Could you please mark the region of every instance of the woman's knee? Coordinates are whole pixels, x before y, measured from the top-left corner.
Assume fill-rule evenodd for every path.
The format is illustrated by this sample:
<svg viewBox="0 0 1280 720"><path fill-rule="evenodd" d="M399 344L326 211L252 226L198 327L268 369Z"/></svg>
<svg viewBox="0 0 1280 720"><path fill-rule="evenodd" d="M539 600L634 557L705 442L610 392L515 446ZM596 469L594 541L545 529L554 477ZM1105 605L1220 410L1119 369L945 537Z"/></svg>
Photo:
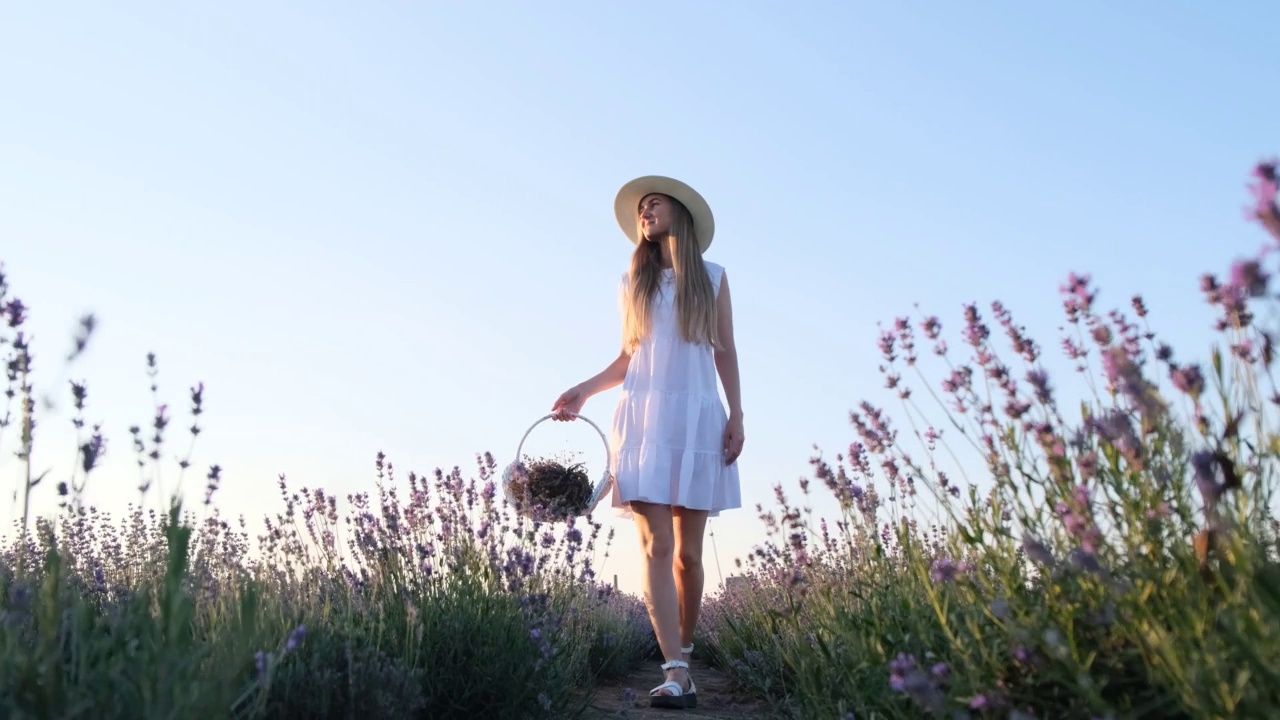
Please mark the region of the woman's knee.
<svg viewBox="0 0 1280 720"><path fill-rule="evenodd" d="M653 533L645 536L642 540L642 548L646 556L651 559L662 560L669 560L673 557L674 547L674 543L673 538L669 535L664 535L660 533Z"/></svg>
<svg viewBox="0 0 1280 720"><path fill-rule="evenodd" d="M647 558L670 561L673 556L675 542L669 509L644 503L634 503L633 510L637 516L637 524L641 548Z"/></svg>
<svg viewBox="0 0 1280 720"><path fill-rule="evenodd" d="M695 547L688 544L681 544L681 546L675 549L675 558L681 570L695 570L701 567L702 563L702 552L701 547Z"/></svg>

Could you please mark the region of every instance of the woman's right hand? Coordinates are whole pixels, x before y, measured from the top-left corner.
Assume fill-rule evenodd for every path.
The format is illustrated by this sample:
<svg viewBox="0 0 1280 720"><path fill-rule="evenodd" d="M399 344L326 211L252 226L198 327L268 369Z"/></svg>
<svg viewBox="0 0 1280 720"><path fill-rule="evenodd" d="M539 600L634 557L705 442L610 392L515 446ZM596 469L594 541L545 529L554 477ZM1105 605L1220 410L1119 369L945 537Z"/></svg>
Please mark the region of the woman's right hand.
<svg viewBox="0 0 1280 720"><path fill-rule="evenodd" d="M552 406L552 416L555 421L567 421L576 419L587 399L588 395L581 385L577 385L563 392Z"/></svg>

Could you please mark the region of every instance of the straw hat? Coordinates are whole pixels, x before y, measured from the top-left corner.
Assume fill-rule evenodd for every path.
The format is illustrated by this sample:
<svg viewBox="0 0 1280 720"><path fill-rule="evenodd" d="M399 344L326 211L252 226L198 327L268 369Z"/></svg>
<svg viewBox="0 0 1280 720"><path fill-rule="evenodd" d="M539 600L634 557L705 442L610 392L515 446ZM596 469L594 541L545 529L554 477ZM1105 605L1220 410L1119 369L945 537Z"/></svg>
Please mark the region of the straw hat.
<svg viewBox="0 0 1280 720"><path fill-rule="evenodd" d="M710 246L714 233L714 218L708 203L698 192L684 182L664 176L649 175L633 179L622 186L616 196L614 206L616 220L626 236L634 243L639 243L640 238L636 220L640 201L649 193L661 193L677 199L689 210L693 219L695 232L702 254Z"/></svg>

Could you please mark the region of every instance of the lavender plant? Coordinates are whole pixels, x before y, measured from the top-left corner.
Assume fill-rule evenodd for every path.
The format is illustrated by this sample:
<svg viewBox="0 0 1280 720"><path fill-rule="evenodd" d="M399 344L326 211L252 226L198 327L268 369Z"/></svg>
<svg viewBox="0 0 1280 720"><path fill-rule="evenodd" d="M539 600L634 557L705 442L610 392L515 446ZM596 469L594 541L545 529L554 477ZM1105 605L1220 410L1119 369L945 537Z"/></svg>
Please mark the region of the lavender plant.
<svg viewBox="0 0 1280 720"><path fill-rule="evenodd" d="M30 498L57 477L31 471L37 426L32 353L23 328L27 313L0 271L0 309L10 334L0 336L7 357L9 409L0 423L0 436L16 422L23 514L0 544L0 715L19 717L350 717L566 717L587 706L595 682L620 676L653 650L654 642L641 602L595 580L600 524L581 517L555 527L521 517L495 496L494 458L477 457L477 478L465 479L458 468L426 477L411 473L400 487L393 466L380 452L375 459L375 491L339 498L321 488L292 489L279 477L282 511L266 519L266 533L252 539L244 518L225 520L213 502L223 474L218 464L208 468L200 513L183 510L182 486L192 460L205 398L202 383L190 388L190 444L179 457L167 454L172 417L160 398L156 356L146 357L156 411L147 428L129 427L139 471L139 501L124 518L112 518L86 501L87 481L106 452L105 432L84 418L89 394L86 382L70 382L78 449L74 470L54 487L62 501L54 517L31 517ZM84 351L95 325L91 316L82 321L69 362ZM163 501L162 513L146 508L149 496Z"/></svg>
<svg viewBox="0 0 1280 720"><path fill-rule="evenodd" d="M1126 310L1102 311L1089 276L1071 275L1061 289L1069 329L1060 346L1084 383L1077 400L1055 384L1041 349L999 301L990 305L993 327L976 304L965 306L960 334L963 357L948 346L938 317L900 318L879 339L886 385L900 403L907 430L901 432L885 410L865 401L850 417L858 437L834 465L815 455L814 476L838 499L841 515L833 524L792 503L778 486L779 513L760 511L768 537L743 566L748 588L728 591L707 603L708 650L740 683L768 691L780 711L807 717L1146 717L1262 717L1280 707L1280 570L1274 497L1280 434L1273 367L1277 327L1260 312L1278 298L1269 286L1272 243L1256 257L1235 262L1227 279L1205 275L1200 288L1216 311L1221 340L1204 364L1179 358L1149 327L1149 311L1140 296ZM1247 211L1280 243L1275 162L1258 165L1251 189L1257 202ZM985 483L957 481L955 466L965 450L980 457ZM927 341L945 375L936 385L924 378L917 332ZM944 416L932 423L918 395L931 398ZM910 372L923 382L917 394L904 378Z"/></svg>

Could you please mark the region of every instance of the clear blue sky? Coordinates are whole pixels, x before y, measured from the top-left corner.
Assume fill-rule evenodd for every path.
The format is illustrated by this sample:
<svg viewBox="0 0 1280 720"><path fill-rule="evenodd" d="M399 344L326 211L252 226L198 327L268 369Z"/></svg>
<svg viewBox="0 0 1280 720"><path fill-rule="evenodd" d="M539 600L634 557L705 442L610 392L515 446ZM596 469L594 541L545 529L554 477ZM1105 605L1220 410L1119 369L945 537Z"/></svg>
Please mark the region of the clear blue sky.
<svg viewBox="0 0 1280 720"><path fill-rule="evenodd" d="M1092 272L1109 307L1141 291L1181 357L1204 354L1212 315L1197 293L1197 277L1257 248L1263 236L1240 218L1251 164L1279 151L1275 3L992 3L253 3L11 4L0 15L0 258L32 312L41 379L50 384L76 316L92 309L102 331L75 375L90 380L91 418L108 422L109 461L89 497L112 510L137 497L127 427L150 416L144 354L159 353L162 391L173 407L186 408L185 387L203 380L209 406L196 463L224 466L223 509L257 518L280 509L275 476L344 493L372 488L374 452L384 449L401 470L472 465L485 449L508 462L521 435L564 388L598 371L617 351L616 283L631 249L611 217L617 186L640 173L674 174L704 191L717 215L717 237L708 257L726 266L734 290L747 436L742 463L744 509L713 523L724 573L762 537L753 504L771 505L774 482L794 490L815 442L833 455L855 438L846 415L862 398L890 401L877 372L876 323L909 312L916 301L956 330L962 302L1003 299L1045 347L1056 351L1061 314L1057 288L1069 271ZM530 450L581 448L598 469L604 449L588 427L537 429ZM44 419L38 461L65 472L73 455L64 417ZM638 588L632 524L605 516L620 537L606 574L620 573L624 590ZM606 427L617 393L595 397L584 412ZM18 467L7 452L0 471L7 488Z"/></svg>

